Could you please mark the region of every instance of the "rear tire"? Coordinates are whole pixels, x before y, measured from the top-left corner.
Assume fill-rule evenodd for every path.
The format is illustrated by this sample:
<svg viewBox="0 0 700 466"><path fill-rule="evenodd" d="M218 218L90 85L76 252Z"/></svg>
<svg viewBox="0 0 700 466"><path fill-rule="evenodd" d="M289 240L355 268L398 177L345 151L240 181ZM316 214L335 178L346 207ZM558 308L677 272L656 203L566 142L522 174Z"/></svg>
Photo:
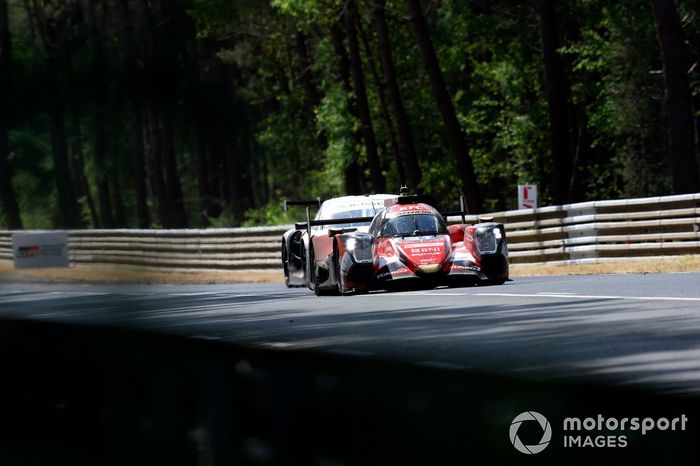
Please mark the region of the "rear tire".
<svg viewBox="0 0 700 466"><path fill-rule="evenodd" d="M313 258L307 256L306 248L302 241L300 250L301 254L301 262L302 260L301 269L303 272L305 286L313 291L313 283L311 275L312 273L312 268L310 264L313 264Z"/></svg>
<svg viewBox="0 0 700 466"><path fill-rule="evenodd" d="M282 258L285 284L289 289L290 285L290 281L288 261L289 259L288 254L288 250L284 241L282 244Z"/></svg>

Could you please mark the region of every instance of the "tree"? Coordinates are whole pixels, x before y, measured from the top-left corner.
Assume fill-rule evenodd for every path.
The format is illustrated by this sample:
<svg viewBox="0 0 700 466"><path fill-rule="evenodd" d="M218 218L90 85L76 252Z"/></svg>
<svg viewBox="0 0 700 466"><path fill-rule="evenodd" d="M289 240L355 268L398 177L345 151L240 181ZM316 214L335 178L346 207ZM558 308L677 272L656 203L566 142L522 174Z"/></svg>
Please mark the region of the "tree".
<svg viewBox="0 0 700 466"><path fill-rule="evenodd" d="M340 23L334 23L330 29L332 45L336 58L338 72L344 90L347 97L347 106L349 113L353 119L359 119L356 98L352 91L352 87L350 75L350 60L343 43L344 34ZM344 172L344 176L345 192L351 195L362 194L362 174L358 159L357 148L360 142L361 136L361 131L354 131L352 135L353 139L352 150L352 158L346 166Z"/></svg>
<svg viewBox="0 0 700 466"><path fill-rule="evenodd" d="M410 19L423 62L430 80L432 93L442 117L447 133L449 142L452 149L457 170L462 183L462 191L465 197L468 210L472 213L479 213L483 211L481 196L467 144L458 122L453 103L447 88L438 59L436 55L419 0L406 0L411 15Z"/></svg>
<svg viewBox="0 0 700 466"><path fill-rule="evenodd" d="M551 179L549 183L551 196L555 204L564 204L569 202L569 188L572 175L572 155L570 139L571 134L570 91L563 63L558 51L560 47L558 35L555 2L551 0L535 0L535 7L540 28L541 50L544 67L544 84L547 97L549 122L549 134L552 156L552 170Z"/></svg>
<svg viewBox="0 0 700 466"><path fill-rule="evenodd" d="M157 210L160 223L167 228L184 228L187 224L182 188L177 169L172 116L168 108L170 98L175 92L174 50L170 42L175 37L170 33L170 22L163 20L163 3L138 0L136 9L139 27L142 35L143 58L146 106L148 164L150 176L150 185L158 206Z"/></svg>
<svg viewBox="0 0 700 466"><path fill-rule="evenodd" d="M145 151L143 133L143 103L144 81L142 69L137 62L137 53L133 37L133 29L128 0L120 0L118 7L120 20L122 53L128 79L128 90L130 99L131 115L131 135L133 159L132 163L133 169L133 189L136 200L135 205L138 228L148 228L150 224L150 213L148 208L145 160Z"/></svg>
<svg viewBox="0 0 700 466"><path fill-rule="evenodd" d="M366 152L372 185L374 192L379 193L386 191L384 175L381 170L374 131L372 124L360 54L357 35L357 6L354 0L348 0L344 13L350 60L350 66L353 80L353 84Z"/></svg>
<svg viewBox="0 0 700 466"><path fill-rule="evenodd" d="M11 78L12 51L8 17L8 9L7 0L0 0L0 108L4 109L0 113L0 197L7 226L11 229L22 229L22 223L15 193L11 182L12 178L8 161L10 156L8 136L9 126L8 116L10 112Z"/></svg>
<svg viewBox="0 0 700 466"><path fill-rule="evenodd" d="M404 163L401 154L397 137L394 129L386 100L385 86L379 76L373 55L373 52L365 31L360 20L357 24L358 28L371 76L375 84L376 92L378 99L380 116L384 122L389 139L390 146L395 160L397 173L401 185L405 185L406 181L405 171L403 167Z"/></svg>
<svg viewBox="0 0 700 466"><path fill-rule="evenodd" d="M673 192L677 194L686 193L692 193L700 191L700 181L695 149L694 122L692 104L692 98L688 78L688 64L686 56L686 51L680 19L673 0L651 0L651 4L660 46L663 58L666 90L666 107L669 120L670 144L670 152L673 186Z"/></svg>
<svg viewBox="0 0 700 466"><path fill-rule="evenodd" d="M61 217L58 226L64 228L78 228L83 226L71 173L66 132L65 102L66 94L67 58L69 36L78 11L77 2L70 2L58 9L54 9L49 5L41 5L35 2L24 2L25 8L34 25L31 29L38 37L34 37L46 58L43 76L48 85L46 91L47 110L51 124L50 136L53 155L53 168Z"/></svg>
<svg viewBox="0 0 700 466"><path fill-rule="evenodd" d="M112 209L108 170L106 165L105 116L106 104L104 84L105 78L104 52L102 43L101 26L98 22L96 11L96 4L98 0L87 0L86 16L92 52L93 96L94 163L95 167L100 219L100 225L104 228L113 228L115 224L114 214Z"/></svg>
<svg viewBox="0 0 700 466"><path fill-rule="evenodd" d="M399 134L399 145L401 153L405 160L405 165L408 171L408 178L414 190L419 190L421 181L421 171L414 145L409 120L403 102L398 82L391 49L391 42L385 16L386 0L376 0L372 5L372 10L384 77L390 102L392 106Z"/></svg>

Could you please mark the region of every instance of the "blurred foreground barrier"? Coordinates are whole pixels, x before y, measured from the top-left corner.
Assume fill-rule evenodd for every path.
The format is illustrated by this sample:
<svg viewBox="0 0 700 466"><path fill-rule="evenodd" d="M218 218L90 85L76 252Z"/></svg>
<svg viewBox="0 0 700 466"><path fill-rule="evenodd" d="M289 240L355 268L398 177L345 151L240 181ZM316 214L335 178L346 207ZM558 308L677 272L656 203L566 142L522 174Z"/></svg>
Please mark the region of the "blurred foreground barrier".
<svg viewBox="0 0 700 466"><path fill-rule="evenodd" d="M101 326L96 327L4 319L0 321L0 464L26 466L210 466L433 465L535 465L651 464L696 465L700 450L700 398L690 395L678 396L579 380L529 379L462 369L429 366L310 350L287 351L240 346L232 342L204 340ZM661 419L667 426L650 432L605 426L566 431L566 418L579 418L595 424L600 417L612 418ZM511 441L514 421L530 411L540 413L549 424L550 439L534 421L517 430L519 441L531 446L546 441L543 452L532 458L516 449ZM686 416L685 430L668 428L669 420Z"/></svg>
<svg viewBox="0 0 700 466"><path fill-rule="evenodd" d="M569 263L592 262L613 258L650 257L700 253L700 193L694 194L623 200L589 202L527 210L508 211L487 214L506 226L512 263ZM71 265L91 264L142 267L164 270L206 270L281 271L280 244L281 234L292 226L246 228L167 230L75 230L69 232L69 248ZM0 231L0 259L12 260L11 232ZM466 221L477 222L479 217L471 214ZM451 223L459 221L459 217L449 217Z"/></svg>

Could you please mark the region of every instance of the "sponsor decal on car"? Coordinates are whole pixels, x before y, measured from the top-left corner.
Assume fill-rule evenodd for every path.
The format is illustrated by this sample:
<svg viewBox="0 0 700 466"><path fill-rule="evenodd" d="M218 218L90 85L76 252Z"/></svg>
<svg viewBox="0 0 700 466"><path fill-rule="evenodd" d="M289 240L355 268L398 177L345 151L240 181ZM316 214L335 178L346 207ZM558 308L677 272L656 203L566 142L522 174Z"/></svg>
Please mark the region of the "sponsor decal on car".
<svg viewBox="0 0 700 466"><path fill-rule="evenodd" d="M474 265L465 266L456 264L452 264L451 269L455 271L461 270L474 271L479 271L482 269L478 266Z"/></svg>

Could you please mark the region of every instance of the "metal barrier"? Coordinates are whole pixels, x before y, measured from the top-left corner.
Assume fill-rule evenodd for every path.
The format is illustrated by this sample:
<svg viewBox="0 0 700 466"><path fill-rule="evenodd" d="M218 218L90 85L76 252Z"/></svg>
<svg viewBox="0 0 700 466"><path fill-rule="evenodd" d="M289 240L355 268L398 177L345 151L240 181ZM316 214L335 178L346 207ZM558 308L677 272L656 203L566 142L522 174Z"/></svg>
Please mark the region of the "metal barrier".
<svg viewBox="0 0 700 466"><path fill-rule="evenodd" d="M597 201L527 210L509 211L489 214L494 220L506 224L511 263L561 262L570 263L592 262L608 258L625 258L649 256L661 256L700 253L700 194L694 194L611 201ZM477 222L477 216L469 216L466 221ZM459 221L456 216L450 221Z"/></svg>
<svg viewBox="0 0 700 466"><path fill-rule="evenodd" d="M694 194L611 201L596 201L535 209L499 212L486 215L506 225L511 263L570 263L593 262L610 258L625 258L687 254L700 254L700 193ZM167 230L75 230L68 232L71 264L79 265L90 264L144 267L163 270L206 270L276 271L281 269L280 248L281 236L290 226L247 228ZM11 231L0 231L0 259L12 260ZM478 222L478 215L469 215L467 222ZM460 221L459 217L449 217L450 224Z"/></svg>

